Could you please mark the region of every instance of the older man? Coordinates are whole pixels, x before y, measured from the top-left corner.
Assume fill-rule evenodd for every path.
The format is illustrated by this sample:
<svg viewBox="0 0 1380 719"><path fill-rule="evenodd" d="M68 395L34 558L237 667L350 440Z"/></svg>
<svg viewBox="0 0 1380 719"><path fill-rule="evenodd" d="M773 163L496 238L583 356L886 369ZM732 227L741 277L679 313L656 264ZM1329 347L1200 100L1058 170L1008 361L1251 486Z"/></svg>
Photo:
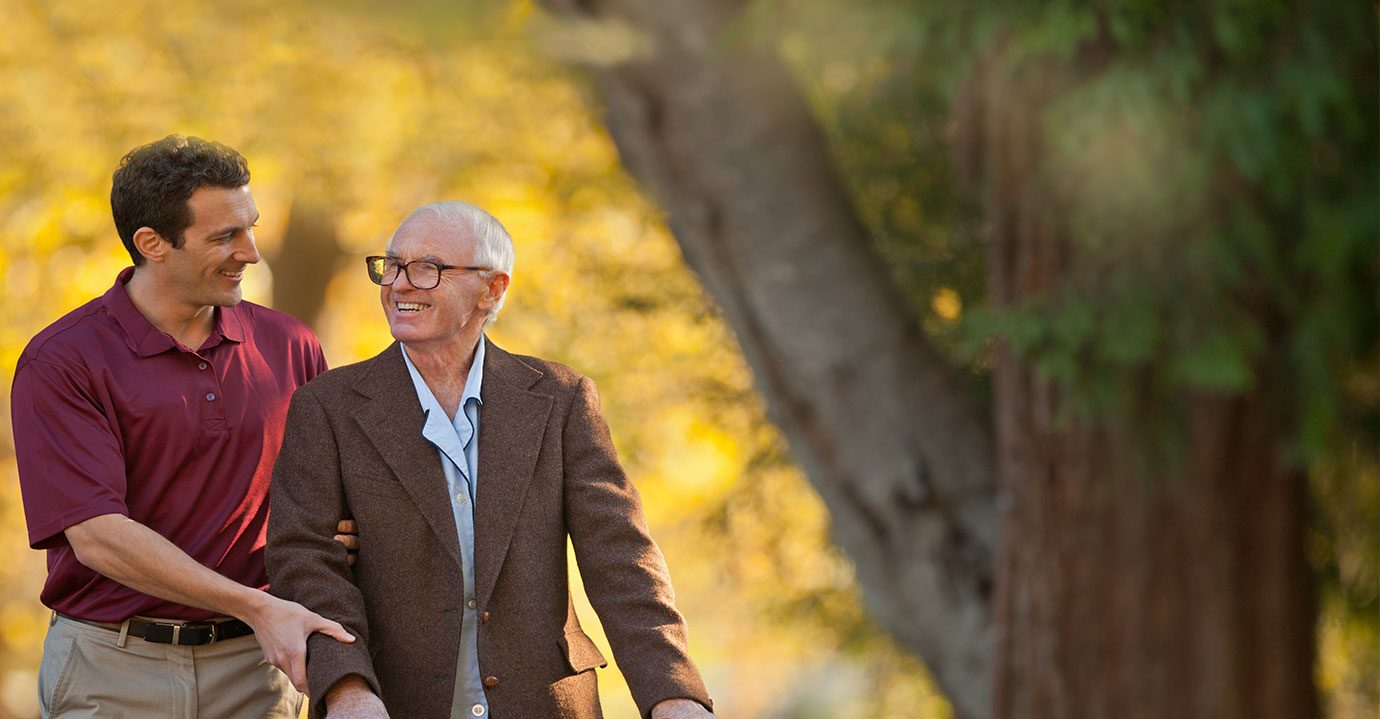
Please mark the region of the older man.
<svg viewBox="0 0 1380 719"><path fill-rule="evenodd" d="M568 589L566 541L571 538L592 604L599 615L642 715L658 719L709 717L710 699L687 652L684 620L676 610L664 559L648 534L637 494L618 464L592 382L561 365L505 352L483 336L504 301L514 257L511 239L493 216L469 204L450 202L424 206L409 216L392 236L385 256L366 258L396 343L371 360L326 373L294 394L282 452L275 468L269 535L269 574L274 591L340 622L361 640L349 645L314 638L309 645L308 671L313 711L334 717L407 717L590 718L600 716L594 669L607 663L579 625ZM351 515L356 519L361 549L352 572L343 547L332 540L334 517Z"/></svg>

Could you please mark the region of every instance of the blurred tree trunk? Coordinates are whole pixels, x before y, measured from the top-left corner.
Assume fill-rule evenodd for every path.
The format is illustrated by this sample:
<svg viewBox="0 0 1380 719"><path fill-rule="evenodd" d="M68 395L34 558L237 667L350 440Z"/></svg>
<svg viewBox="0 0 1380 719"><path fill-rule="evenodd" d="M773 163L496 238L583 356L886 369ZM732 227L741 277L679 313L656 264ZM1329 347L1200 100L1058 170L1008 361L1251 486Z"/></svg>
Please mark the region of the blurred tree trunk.
<svg viewBox="0 0 1380 719"><path fill-rule="evenodd" d="M1013 498L1002 524L1004 543L998 577L995 717L999 719L1042 719L1050 717L1305 719L1316 715L1311 672L1312 645L1309 567L1302 551L1305 500L1302 481L1271 448L1280 446L1272 397L1221 398L1199 397L1187 401L1192 438L1187 464L1171 476L1143 477L1127 464L1131 452L1096 432L1057 428L1059 395L1008 356L998 366L999 442L1004 449L1001 479Z"/></svg>
<svg viewBox="0 0 1380 719"><path fill-rule="evenodd" d="M1318 715L1311 668L1314 648L1311 570L1303 550L1307 507L1304 478L1285 458L1288 394L1280 360L1258 369L1258 389L1243 395L1182 396L1174 412L1186 423L1183 455L1165 462L1167 473L1152 470L1143 449L1159 440L1127 429L1088 428L1068 419L1069 398L1003 347L994 368L996 437L1003 502L995 620L997 631L994 716L998 719L1043 719L1049 717L1304 719ZM1064 77L1039 65L1012 74L996 52L976 74L960 106L966 134L960 138L984 193L990 225L988 288L993 306L1010 309L1047 294L1071 278L1081 247L1061 225L1060 201L1041 178L1041 107L1059 95ZM1283 346L1276 336L1266 346Z"/></svg>
<svg viewBox="0 0 1380 719"><path fill-rule="evenodd" d="M877 256L829 160L823 139L779 58L753 44L722 39L741 3L645 3L629 2L549 2L575 21L620 17L652 44L652 50L594 70L612 134L625 164L663 206L686 259L720 306L750 365L769 412L829 509L834 538L853 560L871 614L908 650L924 658L960 717L985 717L990 696L990 600L995 531L993 454L986 412L958 373L924 337Z"/></svg>
<svg viewBox="0 0 1380 719"><path fill-rule="evenodd" d="M333 212L327 203L295 198L290 209L289 221L281 245L271 261L273 272L272 304L275 309L288 313L319 330L318 319L325 301L328 287L345 256L338 244Z"/></svg>
<svg viewBox="0 0 1380 719"><path fill-rule="evenodd" d="M546 5L572 22L603 22L630 31L586 59L624 163L666 210L682 251L734 330L771 414L830 511L836 540L854 561L869 609L898 641L925 661L960 717L1212 717L1224 719L1313 716L1310 580L1302 551L1302 480L1278 455L1283 415L1267 383L1253 396L1185 398L1191 428L1187 459L1173 475L1146 480L1130 470L1117 443L1093 430L1059 423L1060 397L1007 351L997 359L994 416L987 416L971 391L918 330L918 322L899 299L829 162L827 149L788 73L772 52L728 31L746 4L737 0L643 4L626 0L546 0ZM1013 116L977 119L993 236L989 275L994 304L1010 304L1059 284L1070 251L1037 180L1033 125L1041 115L1016 101ZM992 85L985 89L1041 102L1035 88ZM997 505L1003 507L1001 561L994 563ZM999 600L991 600L996 565Z"/></svg>

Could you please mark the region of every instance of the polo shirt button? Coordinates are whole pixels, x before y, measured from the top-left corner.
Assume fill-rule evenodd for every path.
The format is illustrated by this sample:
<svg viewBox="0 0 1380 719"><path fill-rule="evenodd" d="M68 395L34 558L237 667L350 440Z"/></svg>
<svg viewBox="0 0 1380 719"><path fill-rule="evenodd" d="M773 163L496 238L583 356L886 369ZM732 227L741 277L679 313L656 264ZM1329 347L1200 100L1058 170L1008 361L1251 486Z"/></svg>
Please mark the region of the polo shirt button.
<svg viewBox="0 0 1380 719"><path fill-rule="evenodd" d="M207 401L213 401L216 399L216 395L213 393L207 393L205 397Z"/></svg>
<svg viewBox="0 0 1380 719"><path fill-rule="evenodd" d="M493 688L497 686L499 682L497 678L493 676L489 676L484 679L483 682L484 687L489 688Z"/></svg>
<svg viewBox="0 0 1380 719"><path fill-rule="evenodd" d="M486 711L483 705L479 704L476 704L471 707L471 714L476 717L479 717L484 715Z"/></svg>
<svg viewBox="0 0 1380 719"><path fill-rule="evenodd" d="M476 601L473 599L471 599L467 601L466 605L467 607L472 609L476 607Z"/></svg>
<svg viewBox="0 0 1380 719"><path fill-rule="evenodd" d="M207 363L203 361L204 362L199 362L198 367L199 370L203 370L207 369L208 365Z"/></svg>

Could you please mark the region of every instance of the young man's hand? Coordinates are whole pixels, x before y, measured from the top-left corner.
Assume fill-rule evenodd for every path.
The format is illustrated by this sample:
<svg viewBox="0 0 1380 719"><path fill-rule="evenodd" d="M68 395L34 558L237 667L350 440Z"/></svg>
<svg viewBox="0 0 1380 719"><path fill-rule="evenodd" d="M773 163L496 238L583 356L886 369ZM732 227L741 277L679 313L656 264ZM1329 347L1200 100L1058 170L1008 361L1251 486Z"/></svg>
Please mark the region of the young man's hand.
<svg viewBox="0 0 1380 719"><path fill-rule="evenodd" d="M262 601L258 602L254 610L241 618L255 630L255 635L268 662L283 671L295 687L304 694L309 694L306 667L306 641L313 632L320 632L346 644L356 641L341 624L323 617L298 604L262 592Z"/></svg>

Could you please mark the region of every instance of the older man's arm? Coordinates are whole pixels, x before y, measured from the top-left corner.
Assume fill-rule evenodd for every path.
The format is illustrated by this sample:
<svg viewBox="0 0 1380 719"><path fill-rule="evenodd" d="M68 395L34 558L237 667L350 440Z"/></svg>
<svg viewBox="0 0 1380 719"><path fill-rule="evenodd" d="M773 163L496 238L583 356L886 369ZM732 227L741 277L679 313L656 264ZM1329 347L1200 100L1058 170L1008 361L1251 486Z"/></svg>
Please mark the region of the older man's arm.
<svg viewBox="0 0 1380 719"><path fill-rule="evenodd" d="M650 536L637 492L618 463L593 382L581 377L563 432L566 520L586 592L601 621L641 715L653 719L708 716L711 703L698 670L688 656L686 627L682 615L674 608L674 595L664 558Z"/></svg>
<svg viewBox="0 0 1380 719"><path fill-rule="evenodd" d="M368 649L369 635L362 594L353 582L345 545L334 539L338 518L350 515L344 495L336 437L324 408L309 385L295 392L290 406L283 443L273 473L266 559L271 591L276 595L297 602L321 615L339 622L359 640L347 645L316 633L308 641L307 675L312 706L318 716L326 712L326 694L353 675L374 695L381 694Z"/></svg>

